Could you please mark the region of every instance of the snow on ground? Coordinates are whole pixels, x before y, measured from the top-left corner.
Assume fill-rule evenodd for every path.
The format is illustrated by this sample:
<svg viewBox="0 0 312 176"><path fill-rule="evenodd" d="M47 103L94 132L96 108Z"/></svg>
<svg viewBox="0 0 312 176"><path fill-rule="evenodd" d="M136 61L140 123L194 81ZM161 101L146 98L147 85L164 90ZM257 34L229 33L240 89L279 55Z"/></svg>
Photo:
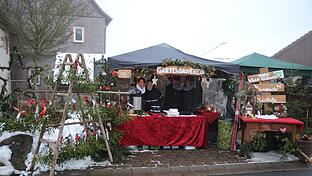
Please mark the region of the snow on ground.
<svg viewBox="0 0 312 176"><path fill-rule="evenodd" d="M0 169L0 175L9 175L13 173L19 174L21 172L16 170L15 170L10 161L12 153L12 152L7 144L6 146L1 146L0 149L0 162L4 164L6 166L1 166ZM6 131L5 132L4 131L0 137L0 142L1 142L6 139L16 135L23 134L27 134L32 136L32 134L18 131L14 132L10 132Z"/></svg>
<svg viewBox="0 0 312 176"><path fill-rule="evenodd" d="M246 160L251 163L272 162L290 161L300 160L295 156L293 155L290 155L283 159L281 159L282 155L279 152L275 151L271 151L267 152L253 152L253 158Z"/></svg>
<svg viewBox="0 0 312 176"><path fill-rule="evenodd" d="M14 169L10 161L12 152L9 148L9 146L5 145L7 146L1 146L0 149L0 154L1 152L0 158L0 162L4 164L6 166L1 166L0 169L0 175L9 175L13 173Z"/></svg>
<svg viewBox="0 0 312 176"><path fill-rule="evenodd" d="M64 126L63 133L63 138L65 138L69 136L70 134L73 137L75 137L77 133L78 134L82 134L82 133L84 129L82 125L78 124L73 124L75 125L68 125ZM59 129L55 129L55 128L51 131L49 131L45 132L43 139L50 142L56 142L59 133ZM68 119L64 122L66 123L70 123L77 122L81 121L78 119Z"/></svg>
<svg viewBox="0 0 312 176"><path fill-rule="evenodd" d="M60 166L56 166L56 171L61 171L75 169L85 169L91 166L103 166L110 165L109 161L100 162L96 162L92 161L91 157L86 157L81 160L71 160L67 162ZM14 173L17 174L22 174L27 175L26 171L21 171L15 170L10 162L12 152L9 148L9 146L2 146L0 149L0 162L7 166L0 166L0 175L9 175ZM27 155L27 159L25 160L25 164L29 170L33 156L33 154L38 143L39 133L32 134L18 131L14 132L10 132L4 131L0 137L0 142L6 139L19 134L27 134L33 136L33 142L31 152ZM82 134L84 129L82 125L78 124L68 125L64 127L63 138L64 138L70 135L74 137L77 134ZM49 142L55 142L59 132L57 128L51 131L47 131L44 135L43 139ZM36 166L37 170L34 172L37 174L49 170L49 166L42 164L37 164ZM72 117L64 122L66 123L79 122L79 114L77 113L68 114ZM44 154L48 152L48 148L41 144L39 152Z"/></svg>

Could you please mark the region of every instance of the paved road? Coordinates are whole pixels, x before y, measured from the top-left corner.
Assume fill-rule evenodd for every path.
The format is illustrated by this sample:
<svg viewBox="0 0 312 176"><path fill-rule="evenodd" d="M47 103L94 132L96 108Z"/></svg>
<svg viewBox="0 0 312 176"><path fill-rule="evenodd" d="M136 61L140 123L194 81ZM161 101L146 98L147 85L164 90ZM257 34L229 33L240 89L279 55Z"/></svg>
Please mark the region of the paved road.
<svg viewBox="0 0 312 176"><path fill-rule="evenodd" d="M306 170L290 171L275 172L261 173L245 174L236 174L232 176L312 176L312 169L304 169Z"/></svg>

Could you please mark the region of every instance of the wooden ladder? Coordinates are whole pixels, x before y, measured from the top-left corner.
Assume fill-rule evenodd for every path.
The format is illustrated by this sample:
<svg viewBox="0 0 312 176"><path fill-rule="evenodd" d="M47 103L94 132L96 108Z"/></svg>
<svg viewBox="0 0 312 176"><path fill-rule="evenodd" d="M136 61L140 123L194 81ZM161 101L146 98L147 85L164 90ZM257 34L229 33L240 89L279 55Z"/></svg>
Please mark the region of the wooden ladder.
<svg viewBox="0 0 312 176"><path fill-rule="evenodd" d="M32 175L34 170L40 147L45 132L47 127L59 127L59 133L57 138L56 145L53 149L53 160L51 165L50 174L48 175L52 176L54 175L56 164L57 166L57 161L59 153L59 150L61 146L61 142L64 126L67 125L77 124L77 123L65 123L69 102L72 97L73 91L73 87L75 83L75 80L70 80L69 85L67 92L62 95L66 97L64 107L62 113L62 117L60 123L56 124L48 124L44 120L41 128L37 146L36 146L33 159L31 165L29 169L30 175ZM63 64L62 62L60 71L56 80L56 84L53 91L50 103L50 106L52 106L54 102L55 96L56 98L58 88L58 84L61 83L63 73L64 73L66 65L69 65L71 70L74 75L76 75L78 70L77 69L79 65L84 71L84 75L88 82L90 82L89 73L84 58L82 54L78 54L74 62L71 55L67 54L64 59ZM108 140L108 135L104 125L103 126L103 121L100 115L99 105L96 101L94 106L95 110L95 113L98 118L95 122L99 124L100 130L102 134L101 137L103 138L110 162L113 162L113 159ZM81 96L78 91L77 95L78 101L78 108L83 116L83 121L78 123L79 124L83 124L86 128L86 124L95 121L90 121L84 111L81 99ZM94 99L95 97L93 92L91 92L91 98ZM81 62L78 60L81 59Z"/></svg>

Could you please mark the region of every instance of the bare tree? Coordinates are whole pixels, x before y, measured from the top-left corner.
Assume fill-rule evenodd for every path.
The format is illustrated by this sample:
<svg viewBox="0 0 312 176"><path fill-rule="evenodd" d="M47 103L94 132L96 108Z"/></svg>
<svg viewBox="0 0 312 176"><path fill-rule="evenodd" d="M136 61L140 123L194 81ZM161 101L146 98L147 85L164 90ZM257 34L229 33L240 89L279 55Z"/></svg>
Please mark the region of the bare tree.
<svg viewBox="0 0 312 176"><path fill-rule="evenodd" d="M37 62L41 56L54 54L62 48L68 40L72 33L69 29L69 26L80 16L86 15L87 7L83 0L0 0L0 25L12 34L16 45L22 55L26 55L31 57L35 66L37 66Z"/></svg>

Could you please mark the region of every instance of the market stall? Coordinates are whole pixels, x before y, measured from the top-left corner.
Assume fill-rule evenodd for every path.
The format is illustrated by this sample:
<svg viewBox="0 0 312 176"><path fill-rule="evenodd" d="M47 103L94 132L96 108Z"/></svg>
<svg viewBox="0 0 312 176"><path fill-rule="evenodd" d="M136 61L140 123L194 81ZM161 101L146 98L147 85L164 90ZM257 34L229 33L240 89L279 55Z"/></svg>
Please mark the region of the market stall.
<svg viewBox="0 0 312 176"><path fill-rule="evenodd" d="M185 53L173 47L166 44L162 44L108 58L108 66L118 72L125 70L131 70L131 72L123 78L128 78L127 84L131 84L132 80L139 80L136 78L144 77L153 81L153 85L158 88L164 97L165 101L161 106L160 111L157 109L158 113L154 113L146 115L139 115L134 112L133 116L133 120L121 125L119 129L125 131L120 143L125 146L135 145L160 146L192 146L205 148L208 144L208 137L209 125L221 116L226 110L226 101L224 103L224 109L219 109L215 107L203 107L203 90L208 88L201 86L201 80L205 80L212 77L216 77L222 75L223 79L230 75L237 75L239 72L239 66L236 64L226 63L209 60ZM172 83L178 76L179 83L184 84L189 79L195 82L191 82L199 91L201 95L190 96L198 102L195 107L187 111L179 107L166 106L166 98L172 94L167 92L169 81ZM202 105L201 110L197 105ZM175 97L168 99L176 100ZM169 111L178 111L173 113ZM185 97L184 93L182 96Z"/></svg>
<svg viewBox="0 0 312 176"><path fill-rule="evenodd" d="M247 75L247 81L245 84L244 89L240 92L245 92L245 97L243 101L241 98L242 107L240 111L243 116L240 117L242 119L245 137L243 139L244 143L250 140L255 132L271 131L290 132L292 133L292 140L295 141L295 133L303 129L303 122L301 120L305 117L298 113L298 109L291 115L289 115L290 110L294 110L293 103L293 98L290 96L285 96L295 94L293 93L285 92L295 81L292 81L291 77L310 77L312 73L312 67L284 61L256 53L253 53L231 62L240 65L240 71ZM264 119L258 118L257 114L262 115L272 115L274 116L266 116L272 119ZM246 109L248 101L251 103L251 110Z"/></svg>
<svg viewBox="0 0 312 176"><path fill-rule="evenodd" d="M297 133L303 130L304 126L303 122L294 118L288 116L287 109L285 105L286 101L286 96L284 93L285 84L281 82L276 81L279 80L284 79L284 70L278 70L269 72L269 68L260 68L259 70L260 74L247 75L247 81L244 89L237 93L240 97L240 102L244 108L236 110L241 112L240 118L242 122L242 142L246 144L250 143L255 135L264 132L277 132L282 134L287 133L291 133L291 138L293 143L297 142L296 141L296 137ZM243 92L247 93L243 96L239 95Z"/></svg>

